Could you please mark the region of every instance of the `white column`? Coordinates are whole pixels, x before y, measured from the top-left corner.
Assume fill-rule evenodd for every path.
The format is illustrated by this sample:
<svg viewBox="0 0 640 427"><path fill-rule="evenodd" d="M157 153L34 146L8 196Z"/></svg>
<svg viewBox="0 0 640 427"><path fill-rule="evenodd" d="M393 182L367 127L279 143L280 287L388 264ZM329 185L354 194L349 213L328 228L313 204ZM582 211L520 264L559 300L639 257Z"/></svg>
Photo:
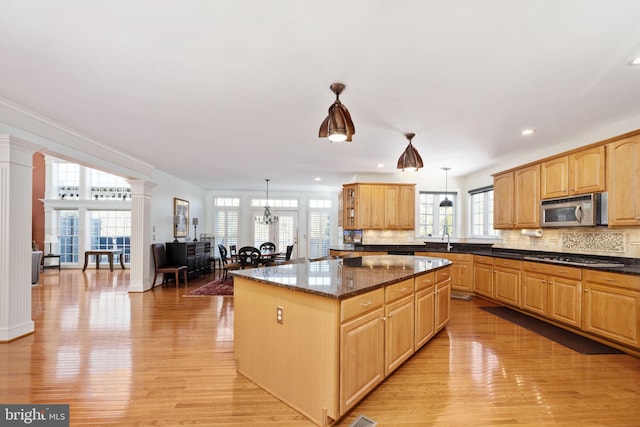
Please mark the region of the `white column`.
<svg viewBox="0 0 640 427"><path fill-rule="evenodd" d="M151 200L151 190L156 184L146 181L134 179L127 180L131 186L131 240L130 279L129 292L142 292L151 289L152 268L151 253L152 232L150 222Z"/></svg>
<svg viewBox="0 0 640 427"><path fill-rule="evenodd" d="M37 147L27 142L8 135L0 135L0 341L8 341L36 331L35 325L31 318L32 297L31 280L32 176L33 155Z"/></svg>

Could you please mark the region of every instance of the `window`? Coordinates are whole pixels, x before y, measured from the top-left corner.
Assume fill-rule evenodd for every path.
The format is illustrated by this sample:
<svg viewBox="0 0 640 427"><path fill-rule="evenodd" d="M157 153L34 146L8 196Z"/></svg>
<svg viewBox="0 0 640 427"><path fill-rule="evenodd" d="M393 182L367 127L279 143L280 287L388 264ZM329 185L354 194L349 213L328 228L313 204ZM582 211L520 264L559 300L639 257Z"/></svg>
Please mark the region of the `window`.
<svg viewBox="0 0 640 427"><path fill-rule="evenodd" d="M493 200L494 194L493 187L491 186L468 191L470 195L471 217L470 225L471 229L469 234L474 237L494 237L499 236L499 231L493 228Z"/></svg>
<svg viewBox="0 0 640 427"><path fill-rule="evenodd" d="M419 197L418 237L435 237L442 236L446 230L450 235L454 235L454 225L456 201L456 193L428 192L420 192ZM445 199L445 196L454 203L452 208L440 208L440 202Z"/></svg>
<svg viewBox="0 0 640 427"><path fill-rule="evenodd" d="M309 235L307 252L309 258L318 258L328 255L331 241L330 237L331 221L331 200L309 200L308 227L308 235Z"/></svg>
<svg viewBox="0 0 640 427"><path fill-rule="evenodd" d="M129 263L130 259L131 211L112 210L108 211L89 211L89 223L91 250L114 249L118 249L123 250L124 262Z"/></svg>
<svg viewBox="0 0 640 427"><path fill-rule="evenodd" d="M60 260L61 263L78 263L78 244L79 238L78 215L78 210L57 210L57 217L58 239Z"/></svg>
<svg viewBox="0 0 640 427"><path fill-rule="evenodd" d="M229 245L238 244L239 220L239 214L240 198L219 197L214 200L215 211L214 216L214 235L216 244L222 244L228 249ZM216 246L215 250L219 253Z"/></svg>
<svg viewBox="0 0 640 427"><path fill-rule="evenodd" d="M55 172L54 177L55 182L54 187L57 191L58 195L61 199L79 199L80 168L79 165L65 162L56 162L54 165Z"/></svg>
<svg viewBox="0 0 640 427"><path fill-rule="evenodd" d="M130 200L130 185L124 178L106 173L102 171L94 169L86 169L90 177L91 189L90 199L99 200L126 200L128 196Z"/></svg>

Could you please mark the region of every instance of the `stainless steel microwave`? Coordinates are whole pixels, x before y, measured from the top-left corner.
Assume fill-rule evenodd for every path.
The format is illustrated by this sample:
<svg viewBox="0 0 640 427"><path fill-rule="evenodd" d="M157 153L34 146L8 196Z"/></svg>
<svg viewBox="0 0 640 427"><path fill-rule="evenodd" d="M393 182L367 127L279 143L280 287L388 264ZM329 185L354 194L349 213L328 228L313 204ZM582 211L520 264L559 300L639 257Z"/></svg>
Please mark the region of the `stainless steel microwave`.
<svg viewBox="0 0 640 427"><path fill-rule="evenodd" d="M606 225L608 222L608 197L607 193L592 193L590 194L580 195L561 198L551 199L541 201L541 227L562 227Z"/></svg>

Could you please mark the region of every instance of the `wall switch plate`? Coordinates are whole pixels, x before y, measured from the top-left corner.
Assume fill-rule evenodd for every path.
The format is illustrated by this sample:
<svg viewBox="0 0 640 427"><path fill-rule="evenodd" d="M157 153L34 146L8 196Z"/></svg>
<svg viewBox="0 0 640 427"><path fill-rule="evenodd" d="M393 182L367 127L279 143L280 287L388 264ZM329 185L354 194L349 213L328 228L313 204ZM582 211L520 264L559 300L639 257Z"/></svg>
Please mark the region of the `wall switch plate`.
<svg viewBox="0 0 640 427"><path fill-rule="evenodd" d="M279 324L283 324L283 307L279 306L277 306L276 309L276 322Z"/></svg>

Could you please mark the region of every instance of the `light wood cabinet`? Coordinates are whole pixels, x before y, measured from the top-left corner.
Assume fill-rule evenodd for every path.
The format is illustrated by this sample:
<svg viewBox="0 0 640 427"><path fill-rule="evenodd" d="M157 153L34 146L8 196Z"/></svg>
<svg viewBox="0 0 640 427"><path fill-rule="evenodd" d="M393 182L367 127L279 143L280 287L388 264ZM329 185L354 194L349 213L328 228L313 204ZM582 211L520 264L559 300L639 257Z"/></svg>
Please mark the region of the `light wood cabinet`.
<svg viewBox="0 0 640 427"><path fill-rule="evenodd" d="M435 278L436 282L435 289L435 333L439 332L448 322L450 318L451 285L451 280L450 273L451 269L449 266L448 268L435 271Z"/></svg>
<svg viewBox="0 0 640 427"><path fill-rule="evenodd" d="M343 185L343 212L342 221L344 229L414 229L415 221L415 184L365 184L358 183Z"/></svg>
<svg viewBox="0 0 640 427"><path fill-rule="evenodd" d="M513 213L514 205L514 172L508 172L500 174L494 176L494 229L511 229L514 225L514 217Z"/></svg>
<svg viewBox="0 0 640 427"><path fill-rule="evenodd" d="M473 255L473 290L476 294L490 298L494 298L493 291L493 258L488 256Z"/></svg>
<svg viewBox="0 0 640 427"><path fill-rule="evenodd" d="M494 278L494 299L508 305L520 307L520 279L521 261L508 259L494 258L494 264L493 268Z"/></svg>
<svg viewBox="0 0 640 427"><path fill-rule="evenodd" d="M431 257L448 259L453 263L451 267L451 289L464 292L473 292L473 254L468 254L445 252L417 252L416 255L423 255Z"/></svg>
<svg viewBox="0 0 640 427"><path fill-rule="evenodd" d="M360 400L384 379L385 373L385 329L384 322L380 320L384 317L384 294L382 288L374 291L348 299L342 302L341 307L343 322L340 328L340 413L343 414Z"/></svg>
<svg viewBox="0 0 640 427"><path fill-rule="evenodd" d="M385 311L385 375L388 375L392 372L414 353L415 336L414 331L414 279L409 279L386 288L392 299L386 302ZM397 296L402 296L399 300Z"/></svg>
<svg viewBox="0 0 640 427"><path fill-rule="evenodd" d="M601 145L593 148L585 149L569 155L569 194L582 194L605 191L606 187L605 160L605 146Z"/></svg>
<svg viewBox="0 0 640 427"><path fill-rule="evenodd" d="M536 228L540 226L540 165L536 164L525 168L517 169L514 173L514 228L520 229L523 228Z"/></svg>
<svg viewBox="0 0 640 427"><path fill-rule="evenodd" d="M546 317L565 324L579 328L582 322L582 273L581 269L562 266L558 266L532 262L523 262L522 269L522 308L543 317Z"/></svg>
<svg viewBox="0 0 640 427"><path fill-rule="evenodd" d="M435 274L431 272L415 278L415 341L414 346L416 351L432 338L435 334Z"/></svg>
<svg viewBox="0 0 640 427"><path fill-rule="evenodd" d="M608 202L608 220L609 227L624 226L636 226L640 224L640 135L607 144L607 187L609 195Z"/></svg>
<svg viewBox="0 0 640 427"><path fill-rule="evenodd" d="M573 195L605 191L605 145L581 150L564 156L550 159L541 163L540 182L542 199L563 197Z"/></svg>
<svg viewBox="0 0 640 427"><path fill-rule="evenodd" d="M636 276L632 276L599 271L585 270L584 283L583 307L584 319L583 330L611 340L637 348L640 348L640 282Z"/></svg>

